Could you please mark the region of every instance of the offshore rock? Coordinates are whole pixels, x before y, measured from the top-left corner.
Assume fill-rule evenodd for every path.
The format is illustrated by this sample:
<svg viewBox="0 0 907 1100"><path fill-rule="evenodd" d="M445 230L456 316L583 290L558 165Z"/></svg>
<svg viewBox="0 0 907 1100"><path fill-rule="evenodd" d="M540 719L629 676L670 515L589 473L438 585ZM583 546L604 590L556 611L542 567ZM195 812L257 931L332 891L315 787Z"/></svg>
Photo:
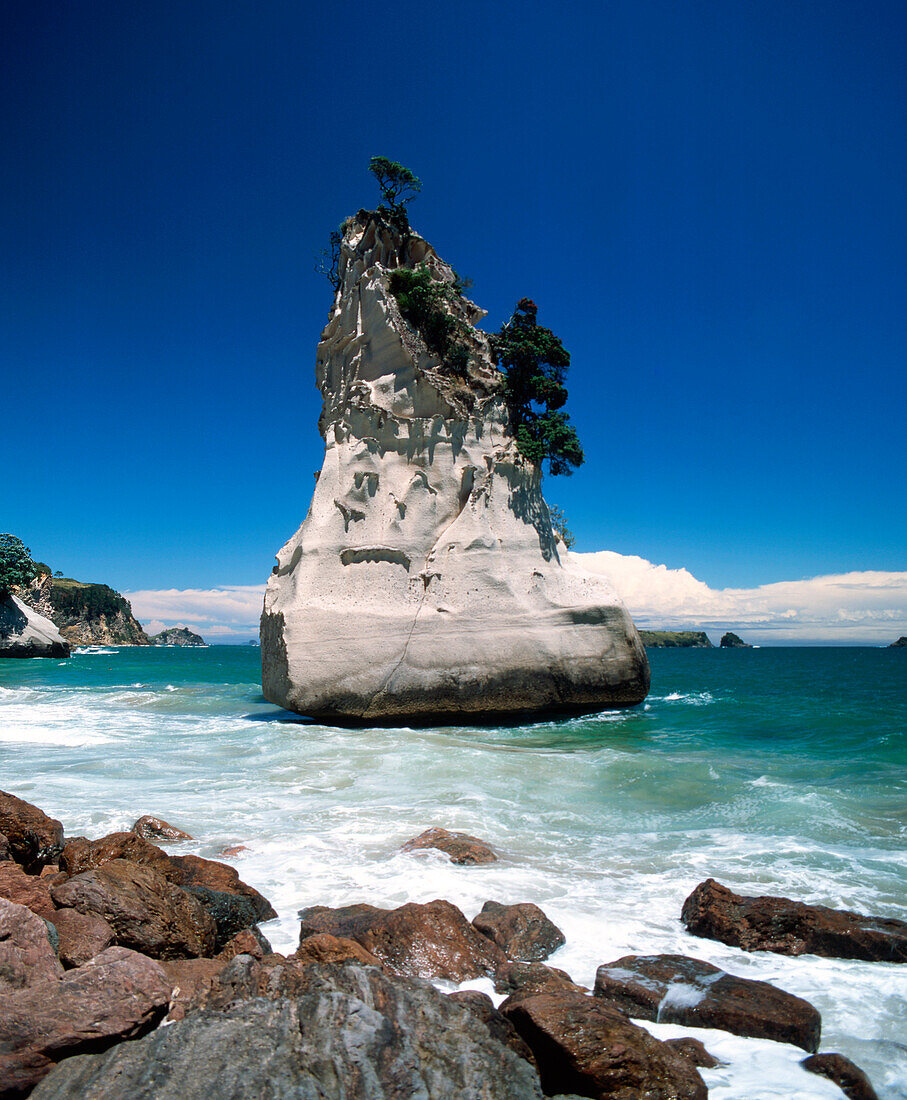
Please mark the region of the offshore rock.
<svg viewBox="0 0 907 1100"><path fill-rule="evenodd" d="M261 626L262 688L270 702L320 719L366 723L422 721L548 711L574 713L639 703L649 691L649 669L643 646L625 607L606 581L586 573L555 541L539 471L518 452L502 393L502 376L492 363L487 338L474 326L484 313L461 296L449 305L471 357L464 374L455 374L427 349L420 336L403 320L387 282L392 269L424 263L437 281L453 284L453 270L415 233L406 241L374 215L362 213L346 223L339 266L340 286L317 352L317 378L324 402L319 424L327 449L307 516L299 530L280 551L266 592Z"/></svg>
<svg viewBox="0 0 907 1100"><path fill-rule="evenodd" d="M70 656L70 645L62 636L53 622L32 609L10 592L0 592L0 657L25 658L34 657L65 658Z"/></svg>
<svg viewBox="0 0 907 1100"><path fill-rule="evenodd" d="M131 831L146 840L175 841L193 839L191 835L161 819L152 815L144 815L133 824Z"/></svg>
<svg viewBox="0 0 907 1100"><path fill-rule="evenodd" d="M202 647L208 646L203 637L185 627L175 627L164 630L157 634L150 636L150 644L157 646Z"/></svg>
<svg viewBox="0 0 907 1100"><path fill-rule="evenodd" d="M493 848L488 844L480 839L461 832L453 832L437 827L432 827L401 845L401 851L410 851L424 849L435 849L448 855L451 863L462 865L474 865L495 862L498 858Z"/></svg>

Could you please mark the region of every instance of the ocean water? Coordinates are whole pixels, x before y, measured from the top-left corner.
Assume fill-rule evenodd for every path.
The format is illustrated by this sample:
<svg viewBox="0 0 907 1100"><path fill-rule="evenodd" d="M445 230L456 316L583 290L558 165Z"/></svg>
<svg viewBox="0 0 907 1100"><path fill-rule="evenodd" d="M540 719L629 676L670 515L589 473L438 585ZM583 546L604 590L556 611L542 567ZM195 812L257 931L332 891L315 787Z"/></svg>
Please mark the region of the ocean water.
<svg viewBox="0 0 907 1100"><path fill-rule="evenodd" d="M823 1013L823 1050L840 1050L868 1072L881 1098L907 1098L907 966L749 953L688 935L679 921L682 902L697 883L710 875L740 892L780 895L907 920L907 651L883 649L653 650L651 698L641 707L578 719L496 727L340 729L307 722L268 704L260 694L257 648L223 646L204 649L90 649L66 661L0 661L0 785L61 818L69 834L103 835L151 812L192 833L196 841L170 848L218 858L224 846L248 846L230 862L274 903L280 917L263 928L277 951L296 947L299 907L367 902L385 907L446 897L472 918L485 900L537 902L564 931L568 943L549 961L591 987L597 965L630 953L685 953L742 976L766 980L809 1000ZM657 1035L697 1034L726 1065L704 1073L713 1100L842 1097L836 1086L799 1068L805 1053L786 1045L667 1025L646 1024ZM486 867L456 868L437 852L400 853L400 844L432 824L467 831L493 842L503 858Z"/></svg>

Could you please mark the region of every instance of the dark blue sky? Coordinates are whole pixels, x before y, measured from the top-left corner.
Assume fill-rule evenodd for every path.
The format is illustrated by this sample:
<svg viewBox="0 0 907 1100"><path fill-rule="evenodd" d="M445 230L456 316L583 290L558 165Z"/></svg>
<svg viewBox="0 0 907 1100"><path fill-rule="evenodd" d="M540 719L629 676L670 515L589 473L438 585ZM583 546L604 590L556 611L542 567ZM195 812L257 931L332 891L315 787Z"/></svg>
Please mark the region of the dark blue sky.
<svg viewBox="0 0 907 1100"><path fill-rule="evenodd" d="M7 0L0 9L2 127L0 325L4 459L0 485L0 529L16 532L55 569L124 589L251 584L266 579L275 552L304 518L321 455L313 354L332 296L312 259L341 218L378 197L365 165L373 153L401 160L423 178L424 192L411 207L412 222L463 275L495 329L526 294L572 353L569 406L588 458L573 478L547 478L546 497L566 510L582 550L611 549L688 569L713 586L753 584L854 569L905 569L907 510L904 506L907 178L907 17L902 3L636 1L560 4L343 4L218 0Z"/></svg>

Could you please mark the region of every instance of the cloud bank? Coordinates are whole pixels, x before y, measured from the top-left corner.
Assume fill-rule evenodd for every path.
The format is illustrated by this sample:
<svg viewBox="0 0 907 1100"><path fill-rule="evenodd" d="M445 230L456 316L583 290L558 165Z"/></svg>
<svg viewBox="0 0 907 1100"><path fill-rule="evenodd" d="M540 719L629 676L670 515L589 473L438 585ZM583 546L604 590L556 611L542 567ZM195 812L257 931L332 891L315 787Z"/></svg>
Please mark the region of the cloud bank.
<svg viewBox="0 0 907 1100"><path fill-rule="evenodd" d="M753 588L712 589L685 569L673 569L637 557L604 551L571 555L586 570L608 576L641 628L707 630L715 644L726 629L742 634L747 641L764 644L886 644L907 633L907 572L864 571L768 584ZM212 641L243 641L257 636L264 590L264 585L126 592L136 615L151 634L171 626L186 626Z"/></svg>

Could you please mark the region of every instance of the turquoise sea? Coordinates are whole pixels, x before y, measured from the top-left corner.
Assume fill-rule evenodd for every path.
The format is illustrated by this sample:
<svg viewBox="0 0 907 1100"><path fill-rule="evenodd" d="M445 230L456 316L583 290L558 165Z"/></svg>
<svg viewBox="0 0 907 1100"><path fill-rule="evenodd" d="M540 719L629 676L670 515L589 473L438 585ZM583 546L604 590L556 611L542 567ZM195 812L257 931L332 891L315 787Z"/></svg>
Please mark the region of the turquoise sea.
<svg viewBox="0 0 907 1100"><path fill-rule="evenodd" d="M102 835L154 812L197 838L177 849L216 857L226 845L248 846L233 860L242 877L270 897L281 916L264 929L277 951L294 949L298 908L366 901L383 907L444 896L472 917L486 899L538 902L566 933L568 942L550 961L591 986L596 966L628 953L685 953L714 962L733 973L768 980L813 1002L823 1014L823 1050L840 1050L867 1071L882 1098L907 1098L907 966L751 954L687 935L679 920L683 899L709 875L743 893L770 893L907 920L907 650L856 648L651 651L652 695L642 707L579 719L500 727L354 730L311 724L267 704L260 694L257 648L217 646L202 649L89 649L66 661L0 661L0 785L61 818L69 834ZM715 1100L842 1097L836 1086L799 1069L803 1051L710 1030L700 1036L727 1065L704 1073ZM488 867L457 868L436 852L400 853L400 844L432 824L468 831L494 843L503 858ZM659 1036L697 1032L664 1025L647 1025Z"/></svg>

